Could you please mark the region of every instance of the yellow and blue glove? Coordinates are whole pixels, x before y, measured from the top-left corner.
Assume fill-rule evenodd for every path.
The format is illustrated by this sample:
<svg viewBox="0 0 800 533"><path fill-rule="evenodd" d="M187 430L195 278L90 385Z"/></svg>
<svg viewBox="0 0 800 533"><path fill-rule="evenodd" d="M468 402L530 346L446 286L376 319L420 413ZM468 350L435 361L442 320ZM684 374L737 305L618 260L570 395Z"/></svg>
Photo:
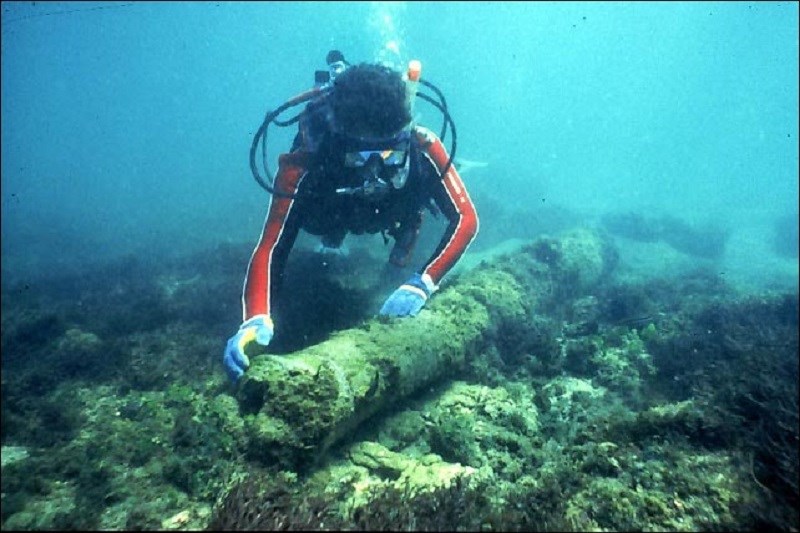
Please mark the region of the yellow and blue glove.
<svg viewBox="0 0 800 533"><path fill-rule="evenodd" d="M256 315L242 323L237 333L228 340L224 355L223 362L227 374L235 384L249 365L249 359L245 352L245 346L254 341L263 346L268 346L273 336L273 323L268 315Z"/></svg>
<svg viewBox="0 0 800 533"><path fill-rule="evenodd" d="M417 315L430 296L437 288L428 275L423 276L415 274L391 294L385 302L379 312L380 315L394 317L413 316Z"/></svg>

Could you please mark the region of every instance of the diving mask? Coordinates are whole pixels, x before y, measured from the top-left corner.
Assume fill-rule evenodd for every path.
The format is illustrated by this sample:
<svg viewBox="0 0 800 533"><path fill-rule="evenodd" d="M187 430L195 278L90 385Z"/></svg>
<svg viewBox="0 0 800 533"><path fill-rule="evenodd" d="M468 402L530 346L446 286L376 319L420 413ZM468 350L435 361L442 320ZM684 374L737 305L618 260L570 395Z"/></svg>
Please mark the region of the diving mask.
<svg viewBox="0 0 800 533"><path fill-rule="evenodd" d="M346 149L344 155L344 166L354 170L359 174L364 184L360 187L339 189L338 193L351 194L356 194L360 196L381 196L391 188L400 189L405 185L408 176L410 144L410 133L407 129L392 137L381 139L371 139L355 137L351 137L346 140Z"/></svg>
<svg viewBox="0 0 800 533"><path fill-rule="evenodd" d="M372 161L380 161L384 167L399 167L405 165L408 154L407 150L384 149L386 150L366 150L350 152L345 153L345 166L351 168L357 168L364 167Z"/></svg>
<svg viewBox="0 0 800 533"><path fill-rule="evenodd" d="M369 197L382 197L390 188L399 189L405 185L408 175L410 161L408 150L364 150L345 153L345 166L356 171L363 181L363 186L352 188L348 187L336 190L341 194L352 194Z"/></svg>
<svg viewBox="0 0 800 533"><path fill-rule="evenodd" d="M344 163L346 167L353 168L365 167L375 159L385 167L400 167L405 165L410 147L410 132L406 129L393 136L386 138L370 138L345 136L345 156Z"/></svg>

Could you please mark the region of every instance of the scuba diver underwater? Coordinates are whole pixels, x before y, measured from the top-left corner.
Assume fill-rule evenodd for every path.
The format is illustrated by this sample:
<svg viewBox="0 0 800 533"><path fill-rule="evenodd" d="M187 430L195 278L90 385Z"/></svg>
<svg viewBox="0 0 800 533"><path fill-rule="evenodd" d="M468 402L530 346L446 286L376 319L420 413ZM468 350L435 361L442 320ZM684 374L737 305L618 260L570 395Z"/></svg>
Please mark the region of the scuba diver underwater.
<svg viewBox="0 0 800 533"><path fill-rule="evenodd" d="M448 224L435 250L422 266L387 298L378 315L389 317L416 316L475 238L479 227L476 210L453 162L456 149L456 131L443 94L434 85L421 77L421 62L412 59L404 73L376 63L349 64L341 52L332 49L327 56L328 71L316 71L314 87L269 112L255 134L250 148L250 167L256 182L272 196L263 231L249 261L243 288L243 320L237 332L227 341L223 361L227 375L236 383L250 364L245 349L253 342L266 347L274 336L273 312L285 265L300 229L321 237L321 252L338 251L347 234L381 233L394 239L388 262L401 268L409 262L426 211L445 214ZM279 156L278 172L273 176L268 164L267 149L268 128L273 124L282 128L299 124L290 151ZM443 122L440 136L414 122L412 116L416 98L428 102L442 113ZM305 103L304 109L292 118L279 120L281 113ZM449 127L452 147L448 153L442 143ZM430 88L436 98L419 91L420 87Z"/></svg>

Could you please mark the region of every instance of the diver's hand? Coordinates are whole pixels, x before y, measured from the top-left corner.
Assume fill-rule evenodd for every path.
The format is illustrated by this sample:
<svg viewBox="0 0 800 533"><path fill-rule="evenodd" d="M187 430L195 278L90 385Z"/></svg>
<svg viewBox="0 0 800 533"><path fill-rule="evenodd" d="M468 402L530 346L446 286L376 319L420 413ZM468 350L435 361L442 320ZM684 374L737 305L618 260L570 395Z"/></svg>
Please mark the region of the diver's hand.
<svg viewBox="0 0 800 533"><path fill-rule="evenodd" d="M254 341L266 347L272 339L274 327L271 318L266 315L256 315L242 323L238 332L228 340L224 355L223 362L227 374L235 384L249 365L249 359L244 350L246 345Z"/></svg>
<svg viewBox="0 0 800 533"><path fill-rule="evenodd" d="M437 288L428 275L422 276L415 274L393 292L383 305L379 313L380 315L394 317L413 316L417 315L430 296Z"/></svg>

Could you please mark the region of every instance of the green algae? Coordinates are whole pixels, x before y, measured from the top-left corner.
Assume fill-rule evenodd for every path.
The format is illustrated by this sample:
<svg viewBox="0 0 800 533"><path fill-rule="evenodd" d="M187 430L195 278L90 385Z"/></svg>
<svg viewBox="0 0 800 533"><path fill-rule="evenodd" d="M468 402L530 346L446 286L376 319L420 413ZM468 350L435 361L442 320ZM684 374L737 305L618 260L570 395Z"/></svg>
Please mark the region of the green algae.
<svg viewBox="0 0 800 533"><path fill-rule="evenodd" d="M17 446L9 446L3 445L0 453L0 457L2 462L2 467L24 460L29 457L29 453L27 447Z"/></svg>
<svg viewBox="0 0 800 533"><path fill-rule="evenodd" d="M735 304L723 299L687 302L680 312L636 327L604 322L601 285L609 282L614 255L604 240L583 229L560 238L545 237L463 274L439 292L414 320L371 320L290 355L254 354L245 382L236 392L225 385L223 374L203 372L205 354L219 351L218 340L184 324L125 334L134 356L121 358L119 344L104 328L62 321L49 342L36 341L30 350L44 361L68 353L130 364L112 387L86 378L88 367L73 366L78 379L46 380L39 398L21 395L19 382L3 380L3 431L30 452L27 459L3 466L3 529L198 529L214 523L276 525L308 529L417 527L498 530L660 530L751 529L758 524L798 525L791 511L767 514L765 505L790 510L791 488L762 469L771 456L739 421L749 415L774 438L792 437L773 428L792 412L782 377L793 375L774 361L776 338L791 349L790 312L797 299L764 298L760 303ZM22 343L30 329L17 317L9 330L4 317L4 346ZM48 419L66 428L57 441L33 430ZM791 458L777 455L780 472L792 473ZM768 407L746 410L748 394ZM29 318L45 332L40 315L31 312ZM170 296L178 306L186 291L177 290ZM26 387L36 381L22 373ZM278 470L262 477L264 466ZM249 492L235 489L248 481Z"/></svg>
<svg viewBox="0 0 800 533"><path fill-rule="evenodd" d="M298 456L295 462L308 460L309 455L318 456L337 440L392 402L405 397L461 367L480 333L480 325L488 323L488 317L481 307L466 299L453 297L443 299L437 310L426 310L413 321L395 321L390 325L371 320L364 328L338 333L327 341L292 355L255 357L239 393L242 409L246 413L258 414L247 419L249 426L267 423L271 428L251 428L250 435L259 441L252 443L254 449L269 450L270 458L278 460L290 450Z"/></svg>
<svg viewBox="0 0 800 533"><path fill-rule="evenodd" d="M566 507L566 517L574 530L626 530L661 531L665 530L694 531L710 528L734 528L743 518L735 514L751 495L741 490L742 472L734 466L733 458L726 454L695 454L686 449L680 456L671 451L672 460L666 458L643 460L636 454L623 454L626 461L615 469L614 475L594 476L587 480L587 484L570 498ZM659 451L650 449L651 455Z"/></svg>

